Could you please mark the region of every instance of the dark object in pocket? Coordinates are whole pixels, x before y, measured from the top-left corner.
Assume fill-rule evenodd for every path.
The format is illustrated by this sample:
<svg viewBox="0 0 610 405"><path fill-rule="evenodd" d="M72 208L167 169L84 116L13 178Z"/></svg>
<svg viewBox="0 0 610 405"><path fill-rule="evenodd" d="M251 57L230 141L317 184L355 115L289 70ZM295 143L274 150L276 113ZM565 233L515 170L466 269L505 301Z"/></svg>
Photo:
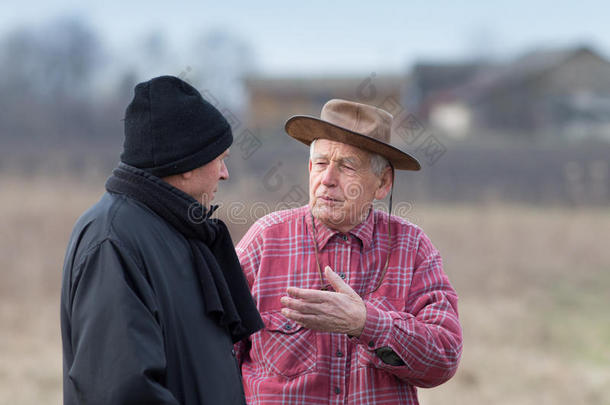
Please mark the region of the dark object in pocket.
<svg viewBox="0 0 610 405"><path fill-rule="evenodd" d="M400 366L405 365L404 361L388 346L384 346L379 348L375 350L376 355L386 364L393 366Z"/></svg>

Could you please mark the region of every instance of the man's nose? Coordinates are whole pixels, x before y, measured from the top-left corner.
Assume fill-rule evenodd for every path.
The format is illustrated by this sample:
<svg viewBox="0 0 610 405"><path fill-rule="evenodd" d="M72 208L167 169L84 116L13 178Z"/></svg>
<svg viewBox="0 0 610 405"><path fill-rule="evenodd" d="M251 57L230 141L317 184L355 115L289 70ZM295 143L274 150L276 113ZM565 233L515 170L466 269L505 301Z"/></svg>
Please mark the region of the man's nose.
<svg viewBox="0 0 610 405"><path fill-rule="evenodd" d="M329 164L328 164L324 172L323 171L321 182L324 186L329 187L336 186L337 184L337 178L336 167L331 163Z"/></svg>
<svg viewBox="0 0 610 405"><path fill-rule="evenodd" d="M229 179L229 174L228 169L224 161L223 161L221 165L220 175L220 179L222 180L226 180Z"/></svg>

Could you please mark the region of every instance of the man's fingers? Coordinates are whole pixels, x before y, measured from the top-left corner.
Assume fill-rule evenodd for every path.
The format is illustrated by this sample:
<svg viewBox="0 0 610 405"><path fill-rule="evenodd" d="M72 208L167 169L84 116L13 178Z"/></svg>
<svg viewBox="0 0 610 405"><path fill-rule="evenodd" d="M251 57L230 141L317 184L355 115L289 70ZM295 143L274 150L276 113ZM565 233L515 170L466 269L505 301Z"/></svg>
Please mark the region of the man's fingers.
<svg viewBox="0 0 610 405"><path fill-rule="evenodd" d="M305 314L286 308L282 308L281 312L285 317L292 320L296 322L300 325L306 328L311 329L321 330L320 327L321 323L318 315Z"/></svg>
<svg viewBox="0 0 610 405"><path fill-rule="evenodd" d="M326 266L324 270L326 278L332 286L336 292L343 293L352 296L357 295L355 291L335 272L329 267L331 266Z"/></svg>
<svg viewBox="0 0 610 405"><path fill-rule="evenodd" d="M289 309L297 311L303 314L319 314L323 312L320 304L308 302L284 296L280 298L280 301L283 306Z"/></svg>
<svg viewBox="0 0 610 405"><path fill-rule="evenodd" d="M285 317L297 322L303 326L305 326L303 323L313 318L315 316L313 315L307 314L303 314L297 311L287 308L283 308L282 307L281 312Z"/></svg>
<svg viewBox="0 0 610 405"><path fill-rule="evenodd" d="M328 300L328 296L329 292L311 289L305 289L293 287L288 287L287 292L290 297L305 300L309 302L324 302Z"/></svg>

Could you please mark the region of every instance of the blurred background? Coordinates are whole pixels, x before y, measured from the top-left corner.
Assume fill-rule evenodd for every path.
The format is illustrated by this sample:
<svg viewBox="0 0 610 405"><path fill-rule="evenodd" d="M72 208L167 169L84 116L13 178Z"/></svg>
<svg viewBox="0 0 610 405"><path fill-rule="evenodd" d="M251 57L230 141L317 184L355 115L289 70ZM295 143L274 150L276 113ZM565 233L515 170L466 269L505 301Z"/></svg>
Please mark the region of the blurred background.
<svg viewBox="0 0 610 405"><path fill-rule="evenodd" d="M610 115L610 6L604 1L557 2L516 0L502 5L495 2L310 1L304 3L223 1L143 2L49 0L43 3L5 0L0 5L0 404L61 403L61 351L59 325L59 292L63 257L71 229L79 215L102 196L105 179L118 161L123 139L122 118L136 83L164 74L179 76L193 85L229 119L236 137L228 164L231 177L218 192L219 215L227 221L237 242L254 220L274 210L307 203L307 149L283 133L284 120L297 113L318 116L321 107L329 98L343 98L380 106L395 115L394 143L422 161L422 172L397 174L394 212L423 227L443 255L446 270L459 294L465 342L462 366L454 379L439 388L420 391L422 404L610 404Z"/></svg>

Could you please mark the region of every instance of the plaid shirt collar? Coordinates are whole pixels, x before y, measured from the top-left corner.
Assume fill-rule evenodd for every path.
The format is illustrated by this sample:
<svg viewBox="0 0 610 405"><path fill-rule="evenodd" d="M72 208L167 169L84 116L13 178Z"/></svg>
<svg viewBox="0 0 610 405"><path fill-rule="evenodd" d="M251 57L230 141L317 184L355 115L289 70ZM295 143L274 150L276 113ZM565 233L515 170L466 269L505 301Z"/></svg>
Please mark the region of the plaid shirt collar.
<svg viewBox="0 0 610 405"><path fill-rule="evenodd" d="M360 240L364 249L368 249L371 247L375 223L375 215L372 214L373 208L371 208L366 219L348 232ZM322 250L328 242L334 235L338 235L341 237L343 234L337 230L328 227L316 218L314 219L315 227L316 241L319 249ZM309 206L306 211L306 223L308 228L308 232L313 236L312 217Z"/></svg>

